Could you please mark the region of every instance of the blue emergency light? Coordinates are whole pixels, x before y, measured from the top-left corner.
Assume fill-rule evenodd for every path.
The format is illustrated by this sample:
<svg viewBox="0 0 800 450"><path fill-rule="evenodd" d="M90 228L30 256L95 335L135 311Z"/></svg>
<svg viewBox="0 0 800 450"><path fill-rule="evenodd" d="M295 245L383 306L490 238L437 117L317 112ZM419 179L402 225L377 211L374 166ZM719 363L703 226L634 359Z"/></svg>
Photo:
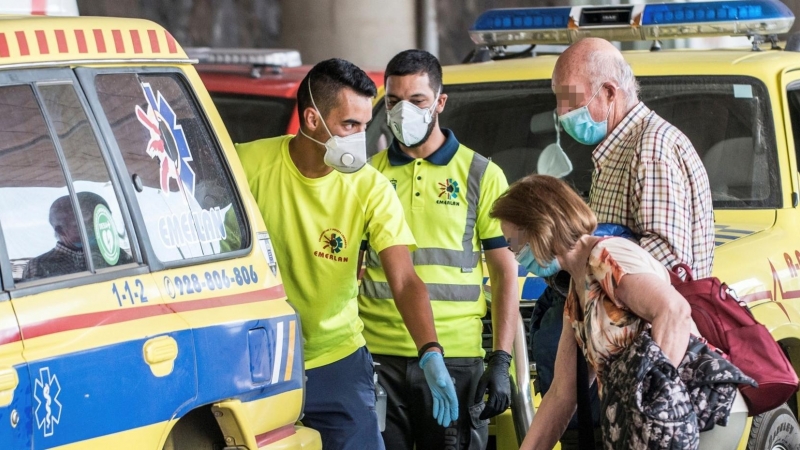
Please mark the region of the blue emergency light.
<svg viewBox="0 0 800 450"><path fill-rule="evenodd" d="M628 41L711 36L770 35L787 32L794 22L794 16L787 6L777 0L725 0L715 1L629 5L523 8L499 9L490 10L479 16L470 32L471 39L477 44L492 46L528 44L569 44L585 37L599 37L615 41Z"/></svg>

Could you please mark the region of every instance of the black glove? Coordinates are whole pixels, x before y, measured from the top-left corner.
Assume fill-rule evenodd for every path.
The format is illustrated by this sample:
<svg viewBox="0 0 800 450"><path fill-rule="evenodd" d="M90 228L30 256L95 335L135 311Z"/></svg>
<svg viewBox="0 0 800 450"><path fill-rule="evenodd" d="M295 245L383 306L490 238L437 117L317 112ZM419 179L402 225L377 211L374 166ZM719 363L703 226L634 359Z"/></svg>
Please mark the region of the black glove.
<svg viewBox="0 0 800 450"><path fill-rule="evenodd" d="M510 406L511 398L511 390L509 373L509 369L512 357L509 353L499 350L489 353L487 367L479 381L474 402L479 404L488 388L489 394L485 407L479 418L485 420L503 413Z"/></svg>

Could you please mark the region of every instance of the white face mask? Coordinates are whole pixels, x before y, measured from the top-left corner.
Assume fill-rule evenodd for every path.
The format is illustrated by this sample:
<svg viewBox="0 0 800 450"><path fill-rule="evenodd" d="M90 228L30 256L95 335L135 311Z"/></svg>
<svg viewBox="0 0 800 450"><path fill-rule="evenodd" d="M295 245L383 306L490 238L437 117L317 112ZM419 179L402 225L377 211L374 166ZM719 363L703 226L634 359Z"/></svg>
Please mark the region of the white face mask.
<svg viewBox="0 0 800 450"><path fill-rule="evenodd" d="M571 161L560 145L560 127L557 117L554 112L554 119L557 139L556 143L551 144L546 147L539 156L537 162L537 174L549 175L558 178L563 178L572 172L573 168Z"/></svg>
<svg viewBox="0 0 800 450"><path fill-rule="evenodd" d="M357 171L365 165L367 160L366 141L366 134L364 131L352 134L346 137L334 136L327 127L321 113L317 107L311 93L311 82L309 79L309 93L312 104L317 112L324 127L330 136L330 139L324 143L312 138L308 135L300 127L300 133L309 139L325 147L324 163L336 170L345 173L352 173Z"/></svg>
<svg viewBox="0 0 800 450"><path fill-rule="evenodd" d="M429 126L433 119L433 111L435 108L439 97L438 93L430 108L424 109L418 107L407 101L401 101L395 105L392 109L387 112L387 123L393 134L400 142L406 146L411 147L421 144L428 134Z"/></svg>

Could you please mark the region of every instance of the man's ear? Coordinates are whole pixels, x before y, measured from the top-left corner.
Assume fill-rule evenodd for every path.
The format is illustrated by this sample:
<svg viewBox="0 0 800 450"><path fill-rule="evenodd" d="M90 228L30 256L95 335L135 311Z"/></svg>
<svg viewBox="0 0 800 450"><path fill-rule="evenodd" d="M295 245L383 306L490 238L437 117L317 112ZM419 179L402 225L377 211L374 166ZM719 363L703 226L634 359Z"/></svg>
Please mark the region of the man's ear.
<svg viewBox="0 0 800 450"><path fill-rule="evenodd" d="M611 103L615 101L617 95L618 87L612 83L606 81L602 87L604 93L609 103Z"/></svg>
<svg viewBox="0 0 800 450"><path fill-rule="evenodd" d="M435 109L436 113L442 113L445 107L448 96L447 94L441 93L437 101L437 105Z"/></svg>
<svg viewBox="0 0 800 450"><path fill-rule="evenodd" d="M309 107L304 110L303 115L303 120L305 127L311 131L315 131L320 124L321 119L315 108Z"/></svg>

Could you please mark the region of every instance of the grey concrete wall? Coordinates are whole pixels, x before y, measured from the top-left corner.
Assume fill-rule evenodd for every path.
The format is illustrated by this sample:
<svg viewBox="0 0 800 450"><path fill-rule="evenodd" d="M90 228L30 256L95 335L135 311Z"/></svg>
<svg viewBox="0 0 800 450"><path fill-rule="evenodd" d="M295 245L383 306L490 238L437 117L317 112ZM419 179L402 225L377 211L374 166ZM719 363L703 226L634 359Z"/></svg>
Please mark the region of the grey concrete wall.
<svg viewBox="0 0 800 450"><path fill-rule="evenodd" d="M280 45L299 49L305 63L314 63L327 58L338 57L346 59L364 68L382 69L393 55L400 51L417 46L415 0L282 0Z"/></svg>

